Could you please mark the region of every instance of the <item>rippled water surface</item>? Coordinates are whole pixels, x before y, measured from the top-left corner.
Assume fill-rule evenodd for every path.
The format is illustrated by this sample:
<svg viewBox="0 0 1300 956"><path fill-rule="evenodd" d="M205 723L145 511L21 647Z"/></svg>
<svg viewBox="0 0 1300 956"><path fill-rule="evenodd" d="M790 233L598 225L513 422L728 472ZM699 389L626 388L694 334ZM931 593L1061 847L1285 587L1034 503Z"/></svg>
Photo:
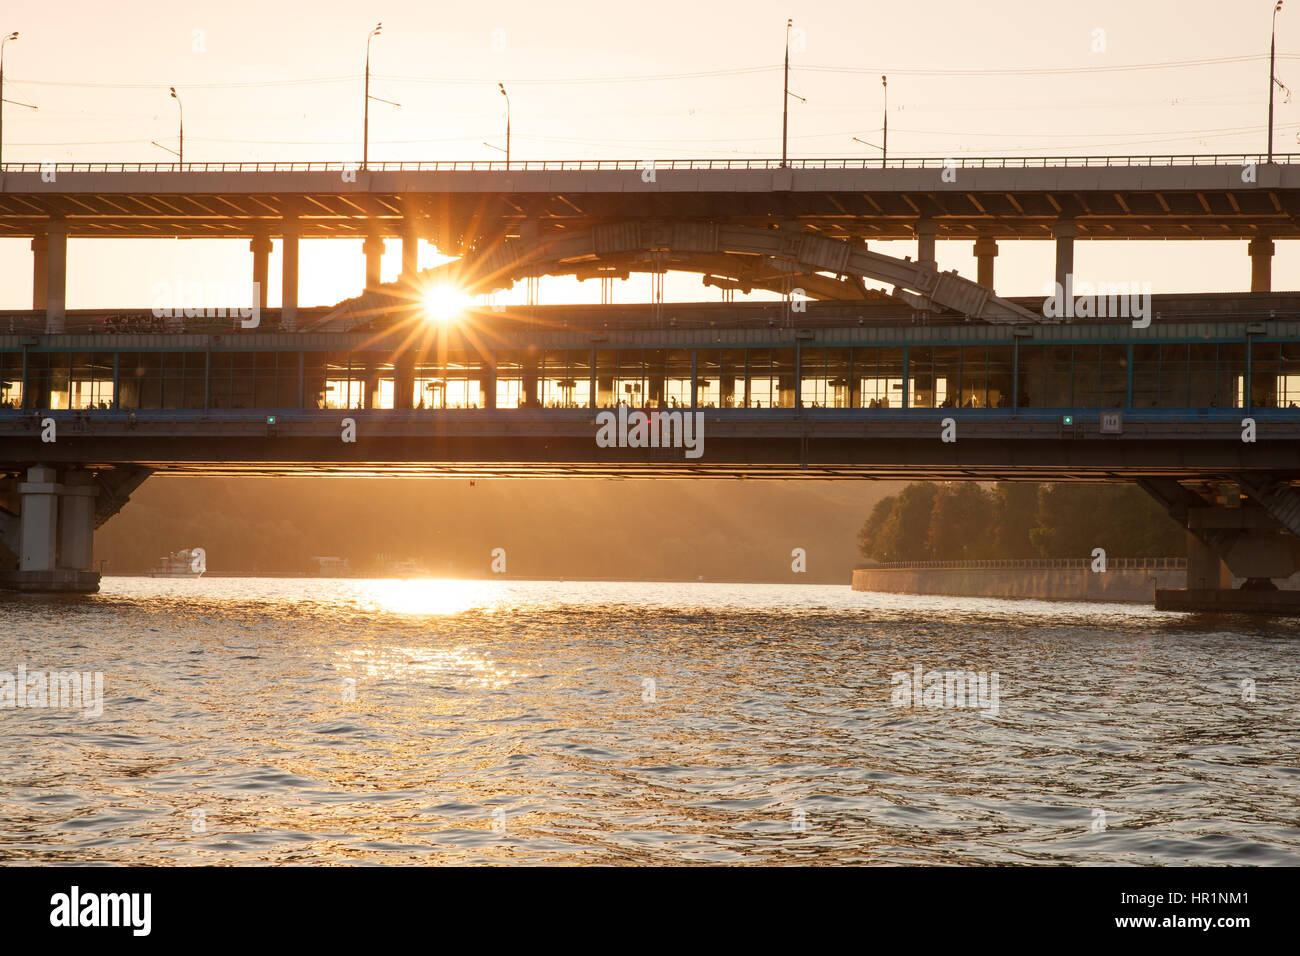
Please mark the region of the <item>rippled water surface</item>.
<svg viewBox="0 0 1300 956"><path fill-rule="evenodd" d="M1300 623L1156 613L1148 608L852 593L847 587L626 583L106 578L100 595L69 600L0 596L0 669L103 671L103 716L52 708L0 708L0 859L7 862L204 863L1015 863L1019 862L1300 864ZM998 673L999 712L893 706L891 675L922 666Z"/></svg>

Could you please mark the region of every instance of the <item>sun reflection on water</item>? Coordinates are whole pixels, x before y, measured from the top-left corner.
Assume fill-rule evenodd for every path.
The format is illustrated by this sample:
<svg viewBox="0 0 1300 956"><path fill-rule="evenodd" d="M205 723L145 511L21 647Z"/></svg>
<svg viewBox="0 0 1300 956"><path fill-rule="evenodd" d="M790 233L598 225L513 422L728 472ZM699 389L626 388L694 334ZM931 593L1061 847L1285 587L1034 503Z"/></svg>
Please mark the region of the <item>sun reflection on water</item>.
<svg viewBox="0 0 1300 956"><path fill-rule="evenodd" d="M508 686L521 675L517 671L501 668L496 662L470 647L459 644L445 647L384 646L352 648L335 663L342 675L362 680L434 680L459 687L496 688Z"/></svg>
<svg viewBox="0 0 1300 956"><path fill-rule="evenodd" d="M398 614L447 616L461 614L472 609L491 613L504 599L503 587L499 582L452 579L419 579L393 580L361 581L356 599L362 606Z"/></svg>

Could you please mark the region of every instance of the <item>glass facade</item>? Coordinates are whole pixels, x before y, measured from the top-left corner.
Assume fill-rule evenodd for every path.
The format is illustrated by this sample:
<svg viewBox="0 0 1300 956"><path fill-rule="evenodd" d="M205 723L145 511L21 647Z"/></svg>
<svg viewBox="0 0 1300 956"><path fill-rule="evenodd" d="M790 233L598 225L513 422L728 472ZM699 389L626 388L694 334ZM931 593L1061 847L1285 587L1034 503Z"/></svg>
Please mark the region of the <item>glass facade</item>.
<svg viewBox="0 0 1300 956"><path fill-rule="evenodd" d="M621 404L639 408L978 409L1300 408L1300 342L1237 341L1079 344L1024 343L852 346L701 347L693 349L585 348L464 351L399 357L375 351L254 351L232 350L86 352L12 351L0 353L0 409L415 409L613 408Z"/></svg>

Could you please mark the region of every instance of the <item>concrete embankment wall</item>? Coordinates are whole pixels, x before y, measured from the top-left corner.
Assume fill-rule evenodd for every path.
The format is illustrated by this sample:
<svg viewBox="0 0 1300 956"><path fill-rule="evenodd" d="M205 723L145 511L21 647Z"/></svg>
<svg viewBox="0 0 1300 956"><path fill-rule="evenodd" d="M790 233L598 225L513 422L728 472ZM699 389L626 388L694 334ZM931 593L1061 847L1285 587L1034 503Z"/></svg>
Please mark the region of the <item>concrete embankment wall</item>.
<svg viewBox="0 0 1300 956"><path fill-rule="evenodd" d="M1097 574L1086 568L1037 569L961 568L891 568L887 569L856 569L853 575L853 590L895 593L1050 600L1154 603L1154 589L1185 588L1186 570L1110 570Z"/></svg>

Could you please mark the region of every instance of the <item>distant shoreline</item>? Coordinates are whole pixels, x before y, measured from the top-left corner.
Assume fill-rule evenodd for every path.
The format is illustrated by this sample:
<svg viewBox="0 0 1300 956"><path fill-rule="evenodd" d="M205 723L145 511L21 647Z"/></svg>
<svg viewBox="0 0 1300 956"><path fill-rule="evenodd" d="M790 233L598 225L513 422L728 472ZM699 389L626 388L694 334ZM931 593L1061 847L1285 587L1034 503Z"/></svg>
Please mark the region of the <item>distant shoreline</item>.
<svg viewBox="0 0 1300 956"><path fill-rule="evenodd" d="M202 578L245 579L262 578L316 580L378 580L515 581L617 583L750 584L839 586L850 587L849 583L841 581L809 580L760 580L697 578L610 577L580 576L573 577L549 575L531 576L499 574L488 577L464 577L456 575L422 575L402 576L378 574L372 575L363 574L325 575L300 572L208 572L203 573ZM102 578L148 578L153 576L147 572L122 572L102 572ZM176 580L196 580L187 576L186 578L158 578Z"/></svg>

